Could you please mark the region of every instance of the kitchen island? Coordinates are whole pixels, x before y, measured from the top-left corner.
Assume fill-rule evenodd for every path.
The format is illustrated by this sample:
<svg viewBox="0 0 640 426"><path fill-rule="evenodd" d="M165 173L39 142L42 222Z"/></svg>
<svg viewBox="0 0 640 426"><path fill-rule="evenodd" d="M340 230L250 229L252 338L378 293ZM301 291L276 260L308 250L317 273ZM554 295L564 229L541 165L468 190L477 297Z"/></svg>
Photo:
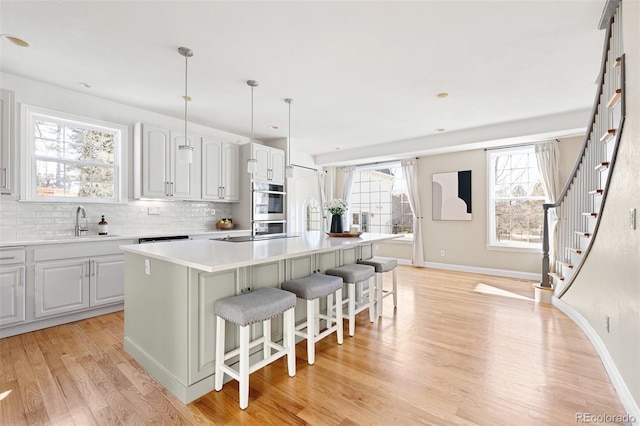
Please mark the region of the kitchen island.
<svg viewBox="0 0 640 426"><path fill-rule="evenodd" d="M293 237L246 242L235 242L215 240L182 241L137 245L120 246L125 254L125 330L124 347L154 378L182 401L188 403L214 389L215 317L212 307L216 299L244 293L260 287L279 287L287 279L297 278L372 257L374 242L397 238L392 234L363 234L359 237L331 238L316 232ZM237 347L237 335L231 325L227 325L226 351ZM282 320L278 318L272 322L272 339L277 342L282 336ZM296 308L296 321L302 321L306 315L306 304L299 302ZM252 329L252 337L262 336L262 324L255 324Z"/></svg>

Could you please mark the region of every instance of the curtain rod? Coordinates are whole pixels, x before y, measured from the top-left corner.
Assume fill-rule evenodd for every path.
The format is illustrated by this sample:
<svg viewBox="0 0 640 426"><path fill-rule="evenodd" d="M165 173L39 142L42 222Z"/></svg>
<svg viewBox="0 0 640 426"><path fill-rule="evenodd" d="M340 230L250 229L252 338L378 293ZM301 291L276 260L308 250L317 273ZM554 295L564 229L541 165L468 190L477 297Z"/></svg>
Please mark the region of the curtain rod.
<svg viewBox="0 0 640 426"><path fill-rule="evenodd" d="M305 169L311 170L317 172L320 170L313 168L306 166L299 165L295 164L291 164L292 166Z"/></svg>
<svg viewBox="0 0 640 426"><path fill-rule="evenodd" d="M497 150L511 148L527 146L533 146L551 141L553 139L548 139L548 140L533 142L524 143L518 144L508 145L496 147L486 148L482 149L485 151ZM560 140L556 138L555 141L559 143L561 141Z"/></svg>
<svg viewBox="0 0 640 426"><path fill-rule="evenodd" d="M368 163L361 164L350 166L342 166L342 168L349 167L365 167L377 165L381 165L382 166L393 163L399 163L404 160L409 159L419 159L421 158L417 156L415 157L403 158L401 159L385 161Z"/></svg>

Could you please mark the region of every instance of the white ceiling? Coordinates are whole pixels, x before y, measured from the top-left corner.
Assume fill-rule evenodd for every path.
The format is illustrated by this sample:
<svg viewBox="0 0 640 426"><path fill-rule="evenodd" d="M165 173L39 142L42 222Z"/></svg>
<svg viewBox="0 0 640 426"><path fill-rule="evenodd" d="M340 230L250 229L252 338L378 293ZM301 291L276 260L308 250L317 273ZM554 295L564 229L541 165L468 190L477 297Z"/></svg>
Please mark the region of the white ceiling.
<svg viewBox="0 0 640 426"><path fill-rule="evenodd" d="M605 0L525 1L347 1L289 2L137 1L1 1L0 32L24 38L32 47L22 49L2 40L0 70L179 118L183 118L184 58L177 53L178 46L190 47L195 53L189 61L189 121L248 137L250 128L250 90L245 81L252 78L260 83L255 90L255 137L267 139L287 136L287 97L292 97L292 148L314 154L319 164L371 158L370 151L389 156L399 151L417 152L460 142L456 136L476 134L483 139L539 133L535 128L537 117L556 116L555 123L542 130L550 134L586 126L595 91L604 33L596 28ZM512 124L505 133L485 131L495 123ZM447 91L451 96L441 100L434 95ZM78 86L79 81L91 84L90 90ZM270 130L269 125L280 125L280 130Z"/></svg>

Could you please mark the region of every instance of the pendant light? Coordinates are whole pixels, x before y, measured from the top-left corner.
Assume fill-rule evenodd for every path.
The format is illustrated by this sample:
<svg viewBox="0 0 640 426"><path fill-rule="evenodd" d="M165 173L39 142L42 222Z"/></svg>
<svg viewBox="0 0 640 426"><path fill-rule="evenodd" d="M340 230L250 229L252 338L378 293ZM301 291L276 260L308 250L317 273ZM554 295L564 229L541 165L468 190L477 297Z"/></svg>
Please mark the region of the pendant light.
<svg viewBox="0 0 640 426"><path fill-rule="evenodd" d="M289 113L288 134L286 150L286 156L287 162L286 169L286 178L292 178L294 173L293 167L291 164L291 150L290 146L291 142L291 103L294 101L290 98L286 98L285 101L288 105Z"/></svg>
<svg viewBox="0 0 640 426"><path fill-rule="evenodd" d="M193 56L193 53L191 49L184 47L180 47L178 50L179 54L185 57L185 93L183 97L184 101L184 144L178 146L178 155L180 163L192 163L193 159L193 148L190 144L187 134L187 106L190 99L187 94L188 58Z"/></svg>
<svg viewBox="0 0 640 426"><path fill-rule="evenodd" d="M253 158L254 156L254 139L253 135L254 129L254 88L258 86L258 82L254 80L248 80L247 83L251 88L251 130L250 141L251 155L247 162L247 172L252 175L257 173L258 165L257 159Z"/></svg>

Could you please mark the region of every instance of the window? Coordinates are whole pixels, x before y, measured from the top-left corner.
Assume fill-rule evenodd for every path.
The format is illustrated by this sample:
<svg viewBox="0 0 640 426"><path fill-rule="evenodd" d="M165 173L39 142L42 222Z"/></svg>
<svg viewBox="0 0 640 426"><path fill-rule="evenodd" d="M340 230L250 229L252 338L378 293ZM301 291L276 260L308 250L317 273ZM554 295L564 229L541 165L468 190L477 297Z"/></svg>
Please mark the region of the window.
<svg viewBox="0 0 640 426"><path fill-rule="evenodd" d="M352 224L360 226L361 231L374 233L413 234L413 215L408 201L406 185L402 172L400 164L395 162L382 165L359 167L355 170L350 203L350 211Z"/></svg>
<svg viewBox="0 0 640 426"><path fill-rule="evenodd" d="M320 230L321 218L321 210L318 201L314 198L315 199L310 199L306 207L305 212L306 218L305 222L307 231L316 231Z"/></svg>
<svg viewBox="0 0 640 426"><path fill-rule="evenodd" d="M489 245L494 246L530 248L537 249L541 248L543 230L543 212L542 205L545 201L545 195L538 169L536 157L533 146L529 146L501 150L489 151L488 157L490 182L489 183Z"/></svg>
<svg viewBox="0 0 640 426"><path fill-rule="evenodd" d="M125 151L127 131L126 127L28 106L23 106L23 112L26 143L24 144L26 152L24 170L23 199L45 201L119 202L123 198L125 165L121 154Z"/></svg>

